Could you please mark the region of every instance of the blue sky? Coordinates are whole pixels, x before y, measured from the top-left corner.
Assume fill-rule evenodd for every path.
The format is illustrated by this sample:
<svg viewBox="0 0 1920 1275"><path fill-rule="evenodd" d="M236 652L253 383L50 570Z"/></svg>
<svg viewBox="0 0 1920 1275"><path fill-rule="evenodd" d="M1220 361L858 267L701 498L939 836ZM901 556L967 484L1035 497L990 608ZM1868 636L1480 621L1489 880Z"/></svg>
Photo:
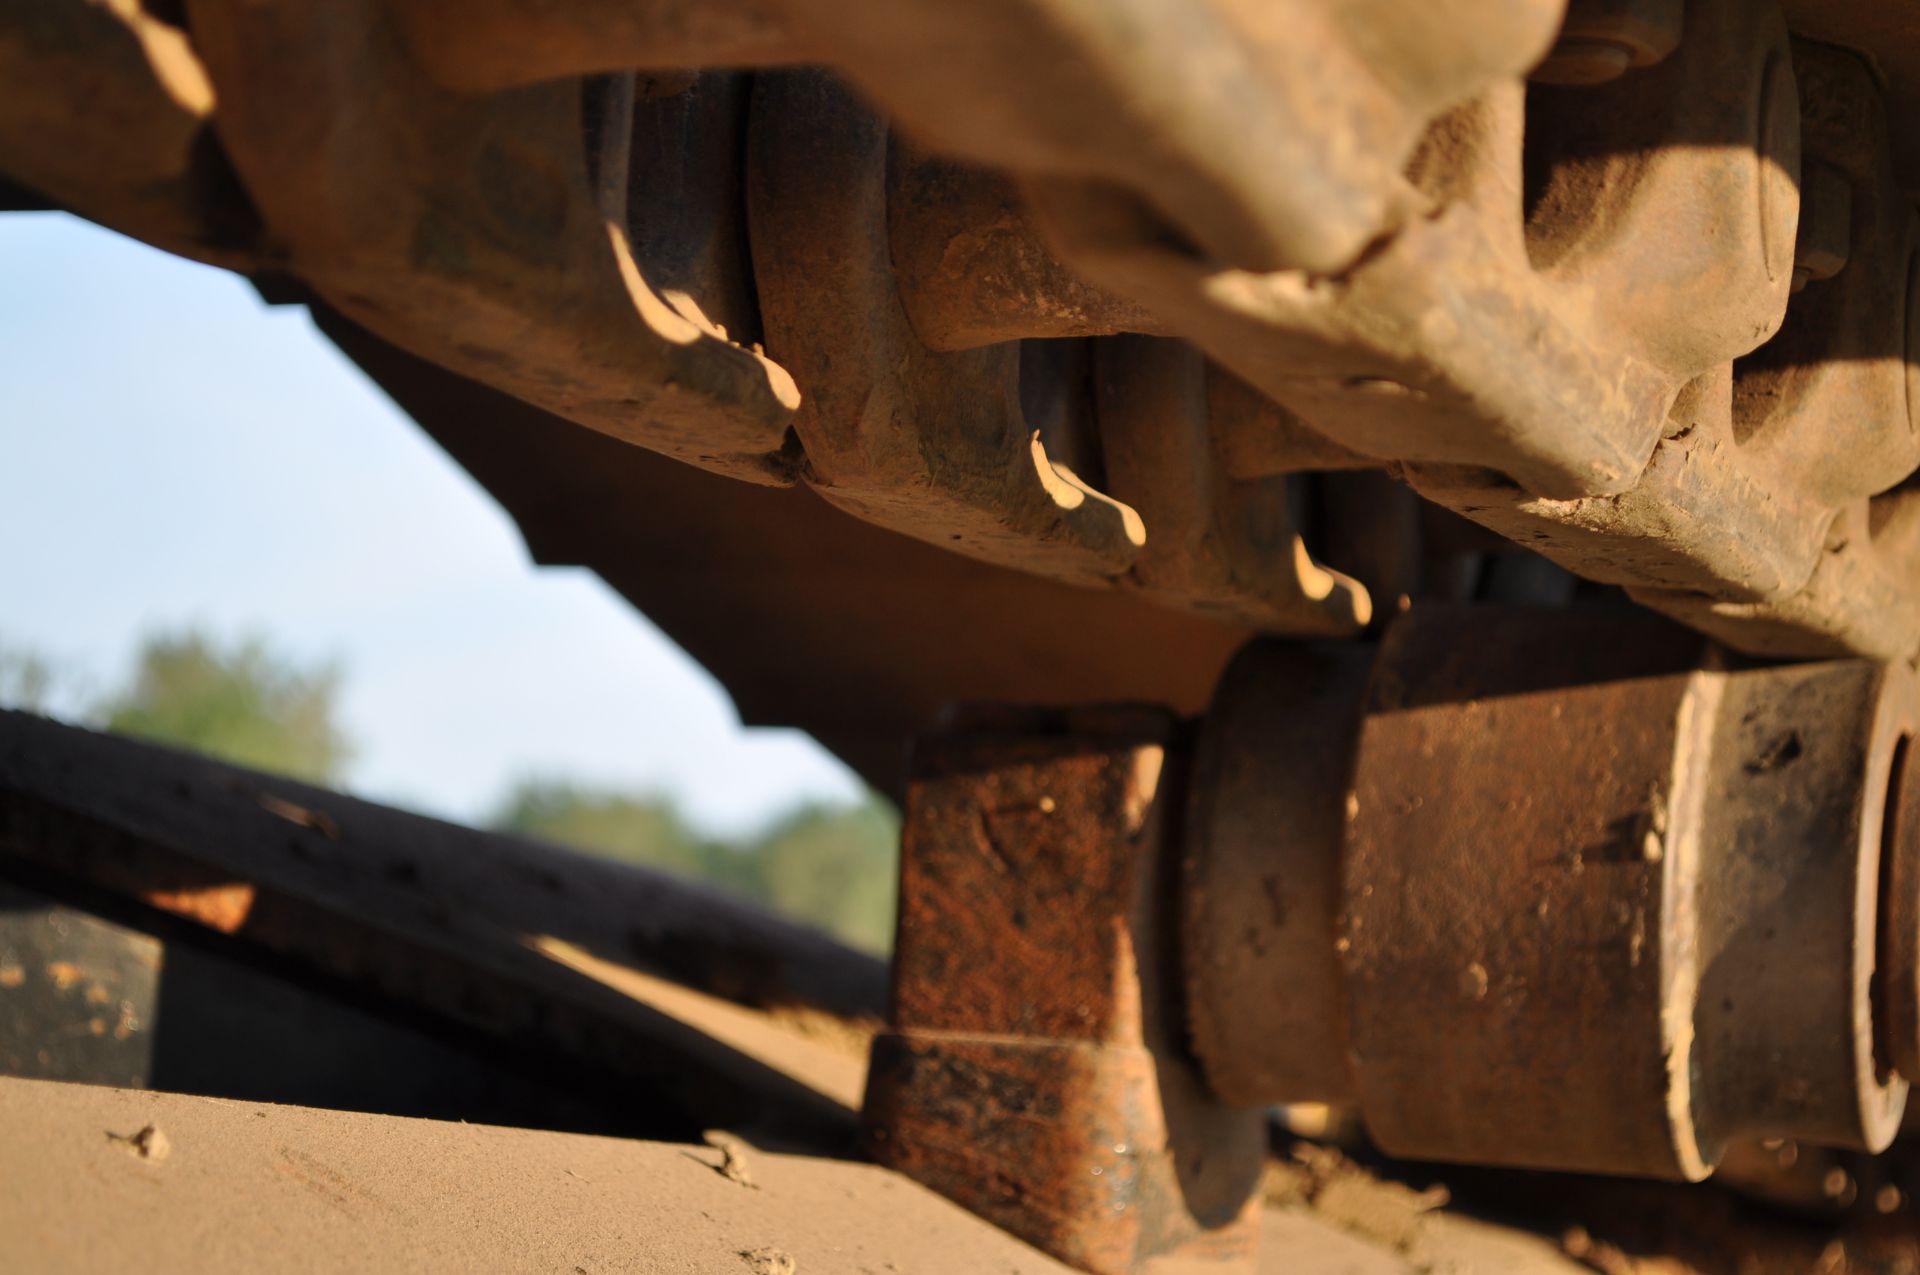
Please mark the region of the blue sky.
<svg viewBox="0 0 1920 1275"><path fill-rule="evenodd" d="M587 571L533 568L515 529L488 497L311 326L302 308L267 309L244 282L58 214L0 215L0 648L39 652L56 667L55 711L81 704L122 680L141 636L157 628L196 624L225 639L257 633L296 658L343 665L343 722L359 748L348 786L369 796L464 820L484 816L516 776L538 774L673 794L703 828L744 832L804 798L849 799L861 790L845 768L801 732L742 728L724 692L701 668Z"/></svg>

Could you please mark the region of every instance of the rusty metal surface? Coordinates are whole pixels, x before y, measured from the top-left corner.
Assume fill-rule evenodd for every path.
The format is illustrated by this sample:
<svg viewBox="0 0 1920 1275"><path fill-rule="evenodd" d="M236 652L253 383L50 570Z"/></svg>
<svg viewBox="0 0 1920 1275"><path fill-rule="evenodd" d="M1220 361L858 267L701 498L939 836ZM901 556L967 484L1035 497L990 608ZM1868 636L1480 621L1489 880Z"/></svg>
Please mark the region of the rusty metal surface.
<svg viewBox="0 0 1920 1275"><path fill-rule="evenodd" d="M1728 675L1714 722L1701 842L1700 980L1695 1020L1703 1080L1701 1134L1704 1142L1749 1133L1873 1151L1884 1150L1899 1126L1909 1077L1894 1070L1876 988L1884 815L1896 780L1893 764L1898 742L1917 727L1913 680L1906 667L1851 661Z"/></svg>
<svg viewBox="0 0 1920 1275"><path fill-rule="evenodd" d="M891 141L888 125L834 78L810 72L762 76L756 88L747 203L768 349L808 388L794 425L806 458L801 476L828 501L869 521L983 560L1079 584L1137 589L1161 601L1279 631L1330 635L1357 631L1371 615L1365 588L1314 563L1289 512L1283 484L1264 477L1235 481L1225 474L1202 359L1187 346L1119 339L1064 350L1062 336L1118 326L1128 315L1072 279L1027 233L1008 233L1005 206L987 195L985 244L957 244L948 209L928 213L929 183L978 192ZM1017 334L1005 314L981 316L968 299L997 288L999 270L1023 281L1027 306L1053 315ZM974 280L966 292L951 285L962 269ZM1024 345L1009 335L1057 338Z"/></svg>
<svg viewBox="0 0 1920 1275"><path fill-rule="evenodd" d="M763 0L705 0L693 5L680 0L577 0L562 6L547 0L390 0L386 6L407 51L437 83L465 92L497 91L585 74L633 71L677 72L689 67L749 67L809 60L812 53L781 4Z"/></svg>
<svg viewBox="0 0 1920 1275"><path fill-rule="evenodd" d="M1701 1174L1685 1065L1689 1003L1669 1015L1670 986L1694 960L1679 932L1688 919L1665 885L1668 874L1692 869L1653 826L1652 802L1675 809L1676 732L1686 730L1687 669L1702 644L1678 633L1649 644L1641 618L1610 624L1579 618L1448 630L1412 615L1385 639L1360 740L1343 860L1342 940L1350 994L1355 1088L1371 1133L1400 1154L1559 1168L1602 1167L1616 1172Z"/></svg>
<svg viewBox="0 0 1920 1275"><path fill-rule="evenodd" d="M1786 294L1798 163L1784 25L1738 0L1703 0L1687 9L1693 36L1673 56L1616 87L1581 91L1573 101L1525 97L1516 77L1439 119L1410 172L1432 209L1326 288L1311 275L1224 270L1141 239L1131 245L1049 220L1064 251L1097 281L1148 304L1209 353L1340 442L1385 460L1468 463L1498 471L1544 498L1611 495L1631 487L1662 432L1663 410L1681 383L1755 346L1777 326ZM1570 119L1587 135L1581 148L1551 159L1556 176L1586 184L1588 204L1557 206L1551 190L1523 205L1523 123L1530 134ZM1659 148L1645 170L1609 162L1682 130L1710 144ZM1594 287L1600 278L1625 274L1639 283L1632 293Z"/></svg>
<svg viewBox="0 0 1920 1275"><path fill-rule="evenodd" d="M441 82L471 90L632 67L830 62L845 68L856 84L948 154L1062 184L1126 213L1133 204L1160 216L1207 250L1239 265L1333 270L1345 264L1416 206L1398 171L1429 119L1500 75L1524 72L1551 40L1560 14L1553 0L1509 0L1494 7L1290 0L1281 6L1226 0L1171 6L1148 0L1001 0L959 11L938 3L847 4L834 0L733 0L717 6L593 4L559 7L508 0L456 7L438 0L402 0L394 5L411 49ZM1312 136L1310 123L1332 113L1348 127L1343 137ZM1411 26L1394 40L1379 33L1393 22Z"/></svg>
<svg viewBox="0 0 1920 1275"><path fill-rule="evenodd" d="M1740 648L1781 655L1820 656L1858 652L1885 658L1913 658L1920 607L1907 589L1920 554L1914 509L1903 486L1920 455L1910 398L1913 276L1911 265L1920 230L1910 197L1893 176L1889 141L1891 129L1871 65L1854 53L1797 43L1795 61L1806 150L1827 174L1811 190L1832 200L1833 174L1849 188L1847 262L1827 280L1810 283L1794 302L1778 337L1736 368L1731 435L1752 489L1767 491L1776 519L1795 527L1794 540L1812 543L1789 558L1798 568L1777 586L1748 597L1679 597L1637 589L1638 596Z"/></svg>
<svg viewBox="0 0 1920 1275"><path fill-rule="evenodd" d="M750 481L785 482L792 465L781 456L798 393L785 370L732 339L698 308L655 289L625 223L634 107L633 76L549 84L476 98L436 86L400 50L388 11L377 2L255 5L196 0L188 6L195 39L219 89L216 131L266 222L286 266L344 312L402 346L593 428ZM687 145L727 146L724 128L686 138Z"/></svg>
<svg viewBox="0 0 1920 1275"><path fill-rule="evenodd" d="M925 151L909 139L895 137L886 167L889 245L901 299L916 334L932 350L960 350L1016 340L1159 332L1157 321L1149 311L1084 282L1071 272L1039 234L1012 179L991 169L956 162Z"/></svg>
<svg viewBox="0 0 1920 1275"><path fill-rule="evenodd" d="M1501 5L998 0L986 8L793 0L575 5L388 0L266 6L195 0L184 9L37 0L8 24L0 49L30 77L0 119L0 167L58 201L176 249L290 276L395 345L612 436L756 484L803 480L860 518L994 563L1304 636L1356 627L1377 607L1302 535L1309 522L1271 475L1308 468L1392 467L1427 496L1748 652L1906 657L1920 650L1920 607L1906 587L1919 546L1901 485L1920 459L1907 408L1907 314L1914 223L1883 101L1909 100L1920 33L1867 0L1826 11L1737 0L1509 0ZM1150 373L1129 332L1184 339L1221 366ZM1263 411L1220 410L1224 368L1272 400ZM1880 58L1798 40L1788 26Z"/></svg>
<svg viewBox="0 0 1920 1275"><path fill-rule="evenodd" d="M1108 486L1158 531L1142 548L1125 584L1164 603L1244 623L1256 629L1305 636L1349 636L1362 630L1373 618L1373 599L1362 581L1316 562L1305 544L1301 489L1283 473L1238 477L1229 470L1221 405L1230 413L1238 404L1240 387L1183 343L1161 338L1119 337L1096 343L1093 352L1094 401Z"/></svg>
<svg viewBox="0 0 1920 1275"><path fill-rule="evenodd" d="M1123 574L1146 538L1135 511L1097 490L1054 457L1025 416L1019 346L1004 342L977 349L938 351L925 347L909 321L896 283L888 233L887 125L841 83L820 73L794 72L764 77L757 86L749 163L749 214L769 348L809 386L794 427L805 450L808 479L827 500L882 525L986 559L1088 584Z"/></svg>
<svg viewBox="0 0 1920 1275"><path fill-rule="evenodd" d="M1229 1097L1357 1097L1386 1143L1419 1153L1693 1175L1747 1133L1876 1145L1920 1060L1920 882L1899 748L1913 726L1902 664L1920 651L1912 181L1920 24L1887 5L1724 0L1278 0L902 0L246 3L36 0L0 19L0 167L11 181L170 249L282 278L514 507L542 558L593 561L716 662L753 717L811 725L883 783L898 739L957 695L1083 700L1138 694L1191 710L1243 632L1352 637L1400 608L1363 723L1352 707L1367 654L1250 656L1204 734L1186 861L1186 1011L1206 1074ZM1149 846L1106 860L1098 801L1074 855L1020 862L1024 881L919 878L905 925L900 1025L879 1049L874 1115L927 1174L972 1192L1040 1162L1067 1218L1168 1180L1100 1147L1180 1142L1140 1112L1187 1101L1166 1065L1164 922L1127 893L1165 869ZM262 806L302 848L282 881L36 795L7 808L37 839L71 828L72 867L194 924L335 971L373 960L395 997L465 995L488 1028L518 1030L552 1012L577 1044L595 1036L591 1012L480 989L407 927L496 940L422 910L353 917L330 879L321 797ZM1891 661L1730 671L1681 635L1644 639L1583 618L1494 633L1421 614L1433 597L1571 593L1535 560L1432 571L1434 519L1385 478L1749 654ZM1002 1200L989 1205L1116 1270L1167 1235L1083 1231ZM683 482L548 432L560 418L708 471ZM950 1136L970 1104L988 1112L1001 1167L983 1176ZM758 505L712 496L712 474L760 486ZM1570 1105L1528 1075L1618 1103ZM1019 1123L1024 1108L1055 1112L1050 1142Z"/></svg>
<svg viewBox="0 0 1920 1275"><path fill-rule="evenodd" d="M1175 1255L1220 1269L1247 1269L1254 1236L1253 1199L1264 1154L1264 1118L1258 1109L1229 1108L1206 1092L1178 1047L1182 1033L1168 900L1172 867L1165 830L1178 780L1167 768L1174 723L1164 716L1132 710L1016 715L974 720L923 743L917 752L906 817L891 1029L876 1041L864 1121L866 1147L875 1157L1082 1269L1114 1275Z"/></svg>
<svg viewBox="0 0 1920 1275"><path fill-rule="evenodd" d="M1734 666L1697 636L1627 608L1535 611L1424 606L1392 624L1378 652L1331 656L1278 643L1250 648L1223 684L1223 708L1204 724L1187 872L1186 960L1195 1044L1213 1087L1241 1101L1318 1099L1352 1104L1381 1148L1415 1158L1691 1178L1704 1177L1729 1149L1763 1139L1880 1151L1898 1127L1915 1049L1912 831L1883 820L1912 796L1902 785L1917 708L1907 667L1849 660L1770 669Z"/></svg>

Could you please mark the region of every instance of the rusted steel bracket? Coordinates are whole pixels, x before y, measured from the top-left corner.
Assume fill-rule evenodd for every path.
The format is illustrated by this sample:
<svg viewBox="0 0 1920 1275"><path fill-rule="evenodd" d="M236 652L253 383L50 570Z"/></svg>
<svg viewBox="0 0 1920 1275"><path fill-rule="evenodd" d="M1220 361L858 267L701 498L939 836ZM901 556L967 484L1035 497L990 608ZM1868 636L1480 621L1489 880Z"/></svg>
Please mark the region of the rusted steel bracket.
<svg viewBox="0 0 1920 1275"><path fill-rule="evenodd" d="M919 745L907 805L891 1031L875 1043L864 1122L866 1146L879 1159L1074 1265L1106 1275L1137 1271L1150 1260L1177 1254L1227 1271L1251 1269L1254 1193L1266 1150L1262 1111L1229 1107L1207 1092L1182 1050L1184 1027L1173 938L1171 842L1180 776L1169 760L1175 723L1140 709L983 717Z"/></svg>
<svg viewBox="0 0 1920 1275"><path fill-rule="evenodd" d="M1354 1105L1384 1150L1419 1158L1699 1179L1742 1139L1780 1138L1865 1150L1884 1149L1900 1123L1916 1047L1916 832L1890 812L1913 805L1909 741L1920 725L1914 678L1907 666L1859 660L1776 668L1733 668L1700 637L1632 611L1525 612L1424 607L1395 622L1376 655L1255 646L1231 669L1203 731L1186 865L1186 953L1195 1047L1215 1088L1233 1101L1326 1100Z"/></svg>

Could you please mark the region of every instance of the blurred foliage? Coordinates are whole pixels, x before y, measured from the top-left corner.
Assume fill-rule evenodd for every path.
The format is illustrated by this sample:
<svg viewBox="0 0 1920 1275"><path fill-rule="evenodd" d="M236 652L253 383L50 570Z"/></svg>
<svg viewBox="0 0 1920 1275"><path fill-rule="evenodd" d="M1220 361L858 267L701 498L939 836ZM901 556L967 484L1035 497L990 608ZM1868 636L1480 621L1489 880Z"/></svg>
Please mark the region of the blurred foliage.
<svg viewBox="0 0 1920 1275"><path fill-rule="evenodd" d="M760 899L774 909L809 922L859 949L884 954L892 947L898 866L899 818L888 802L872 795L863 804L843 806L809 805L786 817L748 845L746 853L757 871Z"/></svg>
<svg viewBox="0 0 1920 1275"><path fill-rule="evenodd" d="M719 885L869 952L884 953L891 947L899 824L893 810L877 796L855 805L807 805L756 835L736 840L700 836L690 829L669 798L624 794L548 780L528 780L517 786L494 819L496 827Z"/></svg>
<svg viewBox="0 0 1920 1275"><path fill-rule="evenodd" d="M343 775L351 749L335 718L339 671L331 666L303 669L254 638L223 647L197 631L153 635L142 645L132 680L125 689L96 705L91 715L109 730L188 748L234 763L317 783L337 782Z"/></svg>
<svg viewBox="0 0 1920 1275"><path fill-rule="evenodd" d="M0 707L36 712L45 712L54 686L51 664L31 652L0 648Z"/></svg>
<svg viewBox="0 0 1920 1275"><path fill-rule="evenodd" d="M491 821L494 827L590 851L620 861L654 867L739 888L745 876L732 861L732 847L723 842L703 839L690 828L669 799L656 796L636 796L586 787L562 780L537 779L520 782Z"/></svg>

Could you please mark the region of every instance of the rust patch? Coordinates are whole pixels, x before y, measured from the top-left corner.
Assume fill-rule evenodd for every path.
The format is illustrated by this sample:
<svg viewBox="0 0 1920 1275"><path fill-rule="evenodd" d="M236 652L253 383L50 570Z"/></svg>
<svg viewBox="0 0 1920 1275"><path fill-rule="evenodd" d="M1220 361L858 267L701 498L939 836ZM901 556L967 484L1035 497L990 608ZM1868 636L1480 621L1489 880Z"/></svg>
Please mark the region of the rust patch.
<svg viewBox="0 0 1920 1275"><path fill-rule="evenodd" d="M139 896L150 905L192 920L226 934L235 934L244 926L252 912L256 897L256 887L251 883L236 882L214 886L142 891Z"/></svg>

